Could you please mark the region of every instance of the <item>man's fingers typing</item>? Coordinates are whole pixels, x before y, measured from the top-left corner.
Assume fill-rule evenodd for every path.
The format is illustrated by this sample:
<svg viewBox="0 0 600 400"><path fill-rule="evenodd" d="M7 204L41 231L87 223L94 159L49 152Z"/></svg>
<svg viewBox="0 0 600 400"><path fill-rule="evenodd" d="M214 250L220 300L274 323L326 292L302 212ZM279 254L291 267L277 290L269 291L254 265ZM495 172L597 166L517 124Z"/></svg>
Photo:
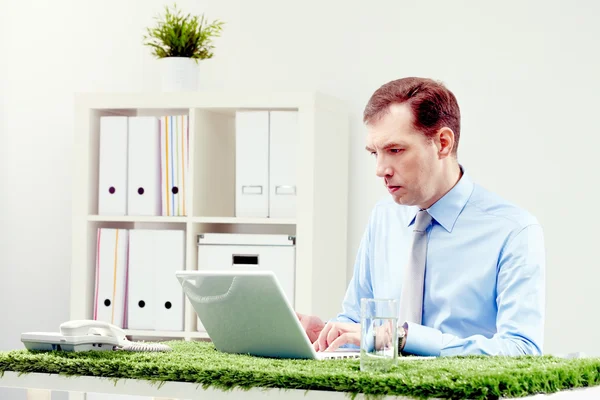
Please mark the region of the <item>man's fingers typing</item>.
<svg viewBox="0 0 600 400"><path fill-rule="evenodd" d="M344 333L340 335L334 340L333 340L325 350L326 351L334 351L338 349L341 346L348 343L349 337L352 334L348 333Z"/></svg>
<svg viewBox="0 0 600 400"><path fill-rule="evenodd" d="M345 332L332 342L326 350L327 351L335 351L340 347L347 344L353 344L359 346L360 344L360 333L354 332Z"/></svg>
<svg viewBox="0 0 600 400"><path fill-rule="evenodd" d="M327 348L327 338L331 329L333 328L334 324L335 323L327 323L321 332L316 342L318 346L316 349L318 351L322 351Z"/></svg>
<svg viewBox="0 0 600 400"><path fill-rule="evenodd" d="M326 342L325 346L322 350L328 350L329 346L343 333L339 327L335 326L333 326L329 331L329 332L326 338Z"/></svg>

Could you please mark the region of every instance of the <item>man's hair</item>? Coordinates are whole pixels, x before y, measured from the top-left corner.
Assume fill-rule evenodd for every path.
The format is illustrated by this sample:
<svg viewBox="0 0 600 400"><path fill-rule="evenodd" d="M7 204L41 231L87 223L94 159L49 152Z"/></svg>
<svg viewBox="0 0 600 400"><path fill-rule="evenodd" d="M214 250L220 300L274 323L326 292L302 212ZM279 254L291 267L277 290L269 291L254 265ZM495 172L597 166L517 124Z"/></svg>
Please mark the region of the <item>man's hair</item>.
<svg viewBox="0 0 600 400"><path fill-rule="evenodd" d="M375 122L389 111L390 105L395 104L407 103L412 111L414 128L430 138L434 136L437 131L443 127L448 127L454 132L455 142L452 154L456 155L460 136L460 111L455 95L441 83L431 79L415 77L409 77L391 81L383 85L373 93L364 110L363 122L367 124Z"/></svg>

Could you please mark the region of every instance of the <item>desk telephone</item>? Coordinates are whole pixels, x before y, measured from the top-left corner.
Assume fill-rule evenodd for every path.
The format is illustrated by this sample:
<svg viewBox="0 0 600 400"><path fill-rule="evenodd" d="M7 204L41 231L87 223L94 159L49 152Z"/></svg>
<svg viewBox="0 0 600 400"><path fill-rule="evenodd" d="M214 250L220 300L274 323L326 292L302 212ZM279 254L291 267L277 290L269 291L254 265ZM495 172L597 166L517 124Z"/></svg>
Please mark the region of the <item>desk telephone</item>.
<svg viewBox="0 0 600 400"><path fill-rule="evenodd" d="M124 330L116 326L104 321L92 320L71 320L60 325L60 332L26 332L21 335L21 341L28 350L57 351L111 351L115 350L136 351L171 351L170 347L166 345L158 343L140 342L133 342L128 339Z"/></svg>

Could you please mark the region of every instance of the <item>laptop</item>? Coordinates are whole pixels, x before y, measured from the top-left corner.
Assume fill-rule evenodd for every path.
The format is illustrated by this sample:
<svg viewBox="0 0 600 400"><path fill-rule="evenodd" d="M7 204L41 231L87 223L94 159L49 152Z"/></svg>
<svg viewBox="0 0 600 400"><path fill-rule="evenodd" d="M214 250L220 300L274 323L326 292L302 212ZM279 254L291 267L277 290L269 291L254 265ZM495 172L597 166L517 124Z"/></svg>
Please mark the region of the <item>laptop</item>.
<svg viewBox="0 0 600 400"><path fill-rule="evenodd" d="M227 353L240 354L248 354L256 356L276 358L310 359L314 360L360 358L360 350L343 348L335 351L316 352L292 307L273 271L242 271L220 270L218 271L177 271L176 276L182 286L184 294L189 300L217 350Z"/></svg>

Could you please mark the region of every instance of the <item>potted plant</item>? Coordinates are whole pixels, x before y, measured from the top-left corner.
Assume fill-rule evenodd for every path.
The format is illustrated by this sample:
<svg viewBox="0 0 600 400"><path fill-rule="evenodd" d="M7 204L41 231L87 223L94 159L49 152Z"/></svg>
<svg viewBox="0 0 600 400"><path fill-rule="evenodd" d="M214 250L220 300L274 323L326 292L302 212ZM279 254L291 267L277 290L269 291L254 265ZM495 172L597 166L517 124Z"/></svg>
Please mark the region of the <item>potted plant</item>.
<svg viewBox="0 0 600 400"><path fill-rule="evenodd" d="M156 16L156 26L147 28L147 33L144 37L144 44L152 48L152 54L162 63L162 86L164 91L188 91L197 89L198 65L199 61L213 58L214 50L213 39L220 36L224 22L217 20L210 22L205 19L204 14L199 16L188 14L184 16L175 3L172 8L165 6L165 16Z"/></svg>

